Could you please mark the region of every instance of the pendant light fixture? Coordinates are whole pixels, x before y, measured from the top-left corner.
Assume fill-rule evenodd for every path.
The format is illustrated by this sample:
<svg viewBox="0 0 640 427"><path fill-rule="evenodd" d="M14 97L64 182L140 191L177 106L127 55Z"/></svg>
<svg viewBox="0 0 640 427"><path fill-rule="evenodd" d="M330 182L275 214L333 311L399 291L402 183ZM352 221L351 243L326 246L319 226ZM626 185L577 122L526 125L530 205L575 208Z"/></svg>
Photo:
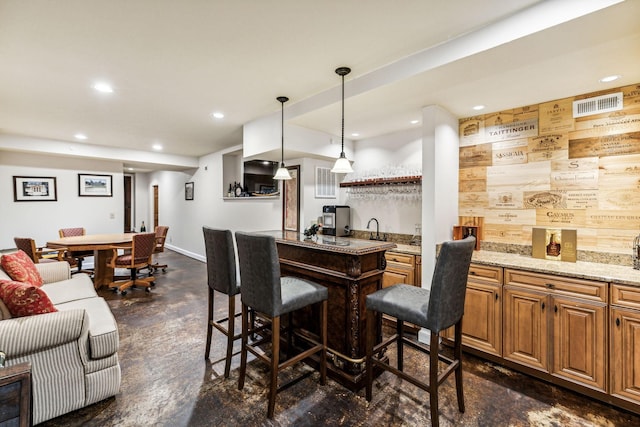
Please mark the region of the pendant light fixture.
<svg viewBox="0 0 640 427"><path fill-rule="evenodd" d="M342 123L341 130L342 128L341 139L341 150L340 157L336 161L333 168L331 170L332 173L352 173L353 170L349 161L346 157L344 150L344 76L350 73L351 69L347 67L340 67L335 70L336 74L340 75L342 78Z"/></svg>
<svg viewBox="0 0 640 427"><path fill-rule="evenodd" d="M281 161L280 166L276 172L275 176L272 178L275 180L288 180L292 179L288 170L284 164L284 103L288 101L289 97L281 96L276 98L281 104Z"/></svg>

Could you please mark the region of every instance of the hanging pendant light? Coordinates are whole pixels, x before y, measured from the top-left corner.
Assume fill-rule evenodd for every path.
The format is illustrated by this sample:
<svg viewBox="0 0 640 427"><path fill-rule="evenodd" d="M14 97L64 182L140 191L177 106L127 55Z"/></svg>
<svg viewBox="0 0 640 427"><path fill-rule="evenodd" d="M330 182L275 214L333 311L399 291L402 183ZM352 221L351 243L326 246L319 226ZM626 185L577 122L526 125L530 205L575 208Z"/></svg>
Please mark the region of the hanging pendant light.
<svg viewBox="0 0 640 427"><path fill-rule="evenodd" d="M335 70L336 74L340 75L342 78L342 123L341 130L342 128L341 141L341 150L340 157L336 161L333 168L331 170L332 173L352 173L353 170L349 161L346 157L344 150L344 76L350 73L351 69L347 67L340 67Z"/></svg>
<svg viewBox="0 0 640 427"><path fill-rule="evenodd" d="M288 101L289 97L281 96L276 99L281 103L281 161L280 166L276 172L273 178L275 180L288 180L292 179L288 170L284 164L284 103Z"/></svg>

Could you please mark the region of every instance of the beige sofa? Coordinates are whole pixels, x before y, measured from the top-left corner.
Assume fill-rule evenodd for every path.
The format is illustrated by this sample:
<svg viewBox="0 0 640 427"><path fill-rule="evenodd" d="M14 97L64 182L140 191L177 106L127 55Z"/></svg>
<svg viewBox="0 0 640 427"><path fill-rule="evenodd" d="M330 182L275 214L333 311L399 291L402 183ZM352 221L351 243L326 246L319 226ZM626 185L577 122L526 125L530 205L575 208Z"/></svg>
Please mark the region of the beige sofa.
<svg viewBox="0 0 640 427"><path fill-rule="evenodd" d="M119 342L117 324L106 301L97 295L90 277L82 273L71 276L69 264L65 262L35 264L45 283L42 288L59 312L13 318L0 299L0 350L7 354L6 366L28 361L32 364L33 410L33 423L37 424L118 394L121 378L121 373L117 353ZM0 279L10 279L0 267Z"/></svg>

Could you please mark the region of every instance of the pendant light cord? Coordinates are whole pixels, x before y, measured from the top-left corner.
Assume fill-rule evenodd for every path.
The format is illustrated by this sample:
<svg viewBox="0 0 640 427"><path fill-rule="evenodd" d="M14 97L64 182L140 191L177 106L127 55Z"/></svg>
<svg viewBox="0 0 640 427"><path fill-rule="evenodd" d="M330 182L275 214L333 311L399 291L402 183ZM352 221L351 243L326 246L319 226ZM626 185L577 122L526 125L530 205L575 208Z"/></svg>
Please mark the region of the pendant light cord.
<svg viewBox="0 0 640 427"><path fill-rule="evenodd" d="M344 115L345 117L344 110L344 80L345 76L343 73L342 78L342 113L341 134L341 153L344 153Z"/></svg>

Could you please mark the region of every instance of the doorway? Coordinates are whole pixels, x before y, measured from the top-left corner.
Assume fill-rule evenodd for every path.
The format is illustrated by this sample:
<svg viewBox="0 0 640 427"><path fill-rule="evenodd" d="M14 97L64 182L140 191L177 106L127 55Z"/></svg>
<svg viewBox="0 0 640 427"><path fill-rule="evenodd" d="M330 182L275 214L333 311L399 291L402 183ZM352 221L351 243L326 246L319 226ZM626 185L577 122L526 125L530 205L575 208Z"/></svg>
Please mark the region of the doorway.
<svg viewBox="0 0 640 427"><path fill-rule="evenodd" d="M133 212L132 208L133 202L133 189L132 191L133 184L133 180L131 175L124 175L124 227L123 232L127 233L133 231L132 224L132 218Z"/></svg>
<svg viewBox="0 0 640 427"><path fill-rule="evenodd" d="M153 231L158 226L159 222L158 223L159 213L159 186L154 184L153 189Z"/></svg>

